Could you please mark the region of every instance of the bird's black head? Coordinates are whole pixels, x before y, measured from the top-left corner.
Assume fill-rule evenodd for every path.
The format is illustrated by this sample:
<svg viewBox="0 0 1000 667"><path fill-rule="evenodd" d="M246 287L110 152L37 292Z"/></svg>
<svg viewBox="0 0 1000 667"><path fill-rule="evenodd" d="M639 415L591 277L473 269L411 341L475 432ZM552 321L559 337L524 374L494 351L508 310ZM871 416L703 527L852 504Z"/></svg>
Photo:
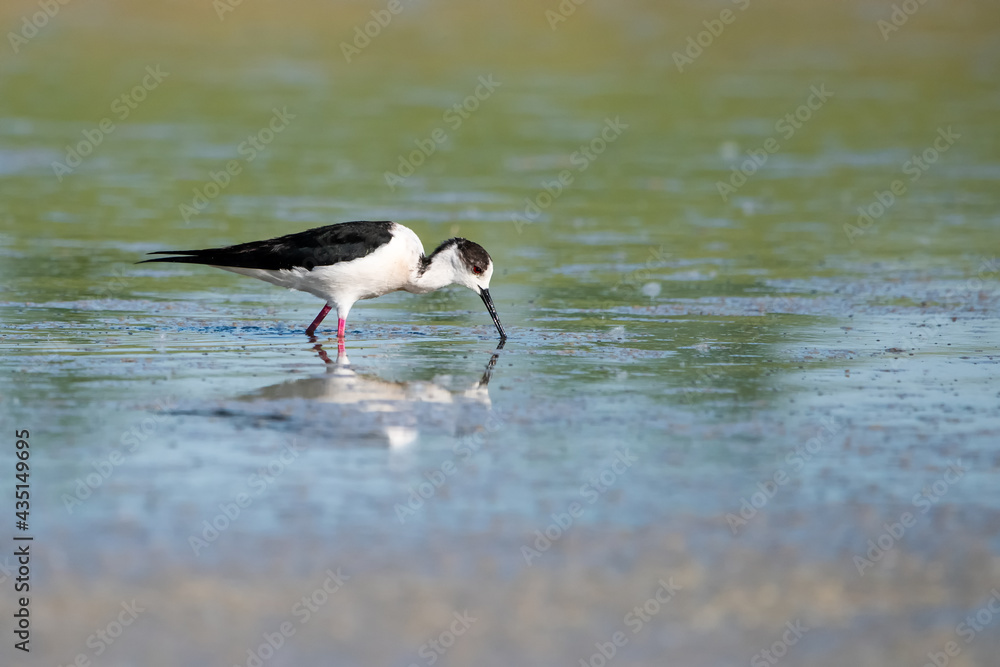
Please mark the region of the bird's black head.
<svg viewBox="0 0 1000 667"><path fill-rule="evenodd" d="M452 238L443 242L425 261L425 267L435 262L450 259L451 269L453 273L451 282L466 286L481 296L502 340L506 335L501 324L489 292L490 281L493 274L493 262L488 252L478 244L463 238Z"/></svg>
<svg viewBox="0 0 1000 667"><path fill-rule="evenodd" d="M489 279L492 274L492 260L488 252L478 244L463 238L456 237L444 241L428 256L422 261L424 270L436 261L451 259L456 275L455 281L476 290L477 288L462 279L462 274L469 274L476 282L478 287L489 287Z"/></svg>
<svg viewBox="0 0 1000 667"><path fill-rule="evenodd" d="M476 276L483 276L488 269L492 274L492 260L488 252L480 245L463 238L454 239L457 252L469 272Z"/></svg>

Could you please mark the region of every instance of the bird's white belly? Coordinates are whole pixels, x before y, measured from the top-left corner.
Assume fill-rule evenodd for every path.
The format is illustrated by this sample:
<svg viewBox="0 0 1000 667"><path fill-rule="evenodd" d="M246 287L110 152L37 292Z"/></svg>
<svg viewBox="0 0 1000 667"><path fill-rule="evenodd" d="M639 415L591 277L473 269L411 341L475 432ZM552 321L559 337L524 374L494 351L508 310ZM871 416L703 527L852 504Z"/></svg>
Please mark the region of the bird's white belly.
<svg viewBox="0 0 1000 667"><path fill-rule="evenodd" d="M382 252L392 245L389 244L365 257L350 261L315 268L301 279L310 285L298 288L336 303L349 302L377 297L400 289L410 281L411 263L401 256L385 257L391 253Z"/></svg>

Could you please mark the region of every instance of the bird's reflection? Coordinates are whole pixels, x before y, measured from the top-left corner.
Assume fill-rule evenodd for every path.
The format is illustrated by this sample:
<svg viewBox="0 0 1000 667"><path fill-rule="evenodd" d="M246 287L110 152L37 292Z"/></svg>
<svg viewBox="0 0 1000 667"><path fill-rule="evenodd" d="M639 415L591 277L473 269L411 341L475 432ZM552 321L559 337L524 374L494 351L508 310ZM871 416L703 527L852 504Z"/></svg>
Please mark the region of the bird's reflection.
<svg viewBox="0 0 1000 667"><path fill-rule="evenodd" d="M422 427L443 428L455 435L482 427L492 406L488 386L505 343L501 342L491 355L480 378L463 389L451 390L440 381L390 381L382 379L370 372L353 367L343 346L338 346L337 356L334 361L320 343L315 343L313 349L326 365L326 371L323 375L279 383L242 396L243 401L289 403L295 407L302 399L312 406L306 419L311 427L323 427L326 422L346 444L357 439L367 440L374 436L394 449L407 447L416 441ZM344 409L335 413L314 410L316 402L341 405ZM292 408L294 414L300 409Z"/></svg>
<svg viewBox="0 0 1000 667"><path fill-rule="evenodd" d="M358 384L344 384L345 394L360 391L362 395L377 388L382 391L388 391L395 395L401 390L407 390L418 386L428 388L452 396L452 392L431 383L419 382L407 383L389 382L374 378L359 376L352 368L343 343L338 343L338 352L336 360L331 360L321 343L315 342L313 349L328 366L328 371L336 378L355 378ZM500 353L506 342L502 340L492 354L479 381L461 394L468 397L482 395L488 403L489 399L487 386L493 374ZM415 398L426 401L435 399L425 396ZM358 402L356 399L336 402ZM327 378L313 378L325 381ZM404 392L409 396L409 391Z"/></svg>

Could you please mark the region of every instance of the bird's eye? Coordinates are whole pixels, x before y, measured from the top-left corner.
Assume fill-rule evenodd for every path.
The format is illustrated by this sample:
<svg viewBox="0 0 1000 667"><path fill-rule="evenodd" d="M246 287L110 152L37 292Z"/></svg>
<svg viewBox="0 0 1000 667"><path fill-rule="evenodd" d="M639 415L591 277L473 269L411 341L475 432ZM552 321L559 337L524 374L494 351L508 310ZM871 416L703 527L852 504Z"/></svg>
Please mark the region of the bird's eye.
<svg viewBox="0 0 1000 667"><path fill-rule="evenodd" d="M483 273L483 269L481 267L477 266L473 266L472 269L473 273L477 275L481 275Z"/></svg>

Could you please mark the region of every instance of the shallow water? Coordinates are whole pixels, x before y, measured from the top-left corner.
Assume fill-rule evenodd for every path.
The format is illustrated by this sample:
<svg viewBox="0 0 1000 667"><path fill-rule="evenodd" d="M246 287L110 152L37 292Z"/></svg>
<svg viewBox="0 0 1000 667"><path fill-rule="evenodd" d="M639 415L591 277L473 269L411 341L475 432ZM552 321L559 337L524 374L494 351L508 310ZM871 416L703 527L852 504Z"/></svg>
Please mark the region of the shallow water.
<svg viewBox="0 0 1000 667"><path fill-rule="evenodd" d="M104 665L255 664L599 664L620 630L614 664L921 665L955 641L954 665L991 665L1000 647L989 602L1000 587L999 383L1000 296L996 255L998 18L976 2L928 3L884 40L877 23L893 12L881 3L586 3L552 29L538 3L409 3L348 63L340 47L385 4L243 3L220 19L210 3L183 0L154 8L113 1L66 5L31 39L0 59L0 347L0 397L7 426L31 430L32 652L14 651L9 613L1 615L3 664L69 664L80 655ZM510 339L501 350L478 298L460 287L422 297L396 293L354 308L341 362L329 329L314 343L301 333L321 305L315 298L204 267L133 264L151 250L236 243L350 219L393 219L414 228L427 247L456 234L482 242L498 265L491 290ZM734 19L680 72L674 57L727 7ZM107 117L116 125L69 174L52 168ZM132 602L142 610L112 643L94 639ZM0 8L1 25L16 31L36 5L19 1ZM165 73L126 114L114 101L152 74ZM858 206L875 212L893 196L884 214L859 227ZM732 172L762 151L744 184Z"/></svg>

